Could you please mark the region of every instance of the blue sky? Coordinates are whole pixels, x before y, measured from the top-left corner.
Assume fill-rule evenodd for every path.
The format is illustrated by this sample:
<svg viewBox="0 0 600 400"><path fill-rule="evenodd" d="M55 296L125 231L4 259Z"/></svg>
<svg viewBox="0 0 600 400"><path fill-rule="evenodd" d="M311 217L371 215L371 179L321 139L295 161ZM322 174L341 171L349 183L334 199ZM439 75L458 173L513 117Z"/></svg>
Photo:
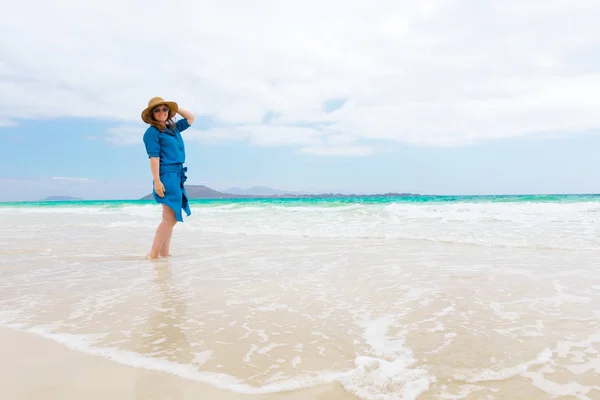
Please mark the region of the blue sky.
<svg viewBox="0 0 600 400"><path fill-rule="evenodd" d="M596 156L600 143L600 134L589 133L566 137L501 139L457 147L426 147L393 143L378 143L379 149L373 155L355 156L328 156L299 153L295 147L260 147L247 142L208 145L192 140L186 142L189 184L203 184L220 190L233 186L247 187L261 185L290 190L364 192L406 192L450 194L549 193L600 193L600 158ZM51 121L27 121L15 126L0 128L0 147L8 149L0 159L4 190L0 198L4 201L35 200L50 195L67 195L95 199L139 198L150 192L151 178L148 161L141 139L146 126L139 124L138 141L127 144L117 144L107 140L107 131L114 123L96 120L60 119Z"/></svg>
<svg viewBox="0 0 600 400"><path fill-rule="evenodd" d="M151 0L142 11L134 2L124 1L118 14L105 1L40 3L38 13L20 21L9 16L27 12L27 2L12 3L0 17L0 35L21 40L0 42L0 145L4 151L0 161L0 201L36 200L51 195L68 195L92 199L140 198L151 189L151 173L141 138L146 128L138 115L153 95L174 100L197 115L196 124L185 133L189 184L202 184L220 190L230 187L268 186L276 189L318 192L408 192L442 194L557 193L600 193L600 159L595 154L600 144L600 60L596 55L600 37L596 27L600 4L589 0L530 2L525 5L516 0L484 5L474 0L373 3L354 1L303 1L247 3L240 0L186 3L186 18L176 18L167 47L148 37L148 22L158 16Z"/></svg>

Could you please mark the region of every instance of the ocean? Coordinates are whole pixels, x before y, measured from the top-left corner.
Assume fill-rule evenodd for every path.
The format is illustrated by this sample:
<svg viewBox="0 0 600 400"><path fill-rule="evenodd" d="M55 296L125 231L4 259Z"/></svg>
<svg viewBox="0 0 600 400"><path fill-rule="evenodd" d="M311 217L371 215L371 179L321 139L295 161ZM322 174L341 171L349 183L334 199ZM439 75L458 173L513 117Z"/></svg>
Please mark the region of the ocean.
<svg viewBox="0 0 600 400"><path fill-rule="evenodd" d="M338 381L351 396L361 399L547 399L551 398L600 399L600 195L436 196L351 198L191 200L192 215L175 227L170 258L145 261L162 210L153 201L96 201L0 203L0 325L39 335L79 351L104 357L123 364L163 371L239 393L256 394L293 390Z"/></svg>

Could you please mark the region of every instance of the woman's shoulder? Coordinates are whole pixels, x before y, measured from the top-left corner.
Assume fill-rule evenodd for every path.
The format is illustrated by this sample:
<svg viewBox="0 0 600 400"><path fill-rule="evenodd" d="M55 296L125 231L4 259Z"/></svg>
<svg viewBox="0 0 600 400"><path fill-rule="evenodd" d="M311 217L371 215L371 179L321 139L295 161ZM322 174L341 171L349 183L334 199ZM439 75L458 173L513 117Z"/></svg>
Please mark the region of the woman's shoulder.
<svg viewBox="0 0 600 400"><path fill-rule="evenodd" d="M144 134L145 135L156 135L160 134L160 131L155 127L151 125L149 126L148 126Z"/></svg>

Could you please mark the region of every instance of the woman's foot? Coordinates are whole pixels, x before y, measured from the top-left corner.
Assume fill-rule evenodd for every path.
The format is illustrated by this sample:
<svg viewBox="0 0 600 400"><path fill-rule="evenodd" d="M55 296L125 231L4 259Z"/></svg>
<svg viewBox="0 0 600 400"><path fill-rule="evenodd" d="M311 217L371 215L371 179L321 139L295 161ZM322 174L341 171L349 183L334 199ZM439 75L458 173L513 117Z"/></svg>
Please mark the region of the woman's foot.
<svg viewBox="0 0 600 400"><path fill-rule="evenodd" d="M169 253L167 254L159 254L160 257L169 257L173 256Z"/></svg>
<svg viewBox="0 0 600 400"><path fill-rule="evenodd" d="M147 253L146 255L146 259L151 260L157 259L159 257L155 256L151 256L153 255L151 253Z"/></svg>

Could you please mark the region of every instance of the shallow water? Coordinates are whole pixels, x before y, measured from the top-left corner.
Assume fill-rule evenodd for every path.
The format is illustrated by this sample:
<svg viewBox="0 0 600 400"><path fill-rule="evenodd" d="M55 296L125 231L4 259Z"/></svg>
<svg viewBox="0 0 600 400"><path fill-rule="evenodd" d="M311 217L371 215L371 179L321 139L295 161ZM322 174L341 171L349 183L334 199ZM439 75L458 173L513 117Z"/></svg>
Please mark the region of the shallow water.
<svg viewBox="0 0 600 400"><path fill-rule="evenodd" d="M0 323L39 334L85 352L99 354L122 363L169 372L244 393L265 393L340 381L349 393L365 399L496 399L513 398L541 399L556 398L600 399L600 236L600 202L595 198L576 198L427 201L294 201L194 202L192 216L175 228L171 258L153 262L144 260L160 215L160 208L148 202L0 205Z"/></svg>

